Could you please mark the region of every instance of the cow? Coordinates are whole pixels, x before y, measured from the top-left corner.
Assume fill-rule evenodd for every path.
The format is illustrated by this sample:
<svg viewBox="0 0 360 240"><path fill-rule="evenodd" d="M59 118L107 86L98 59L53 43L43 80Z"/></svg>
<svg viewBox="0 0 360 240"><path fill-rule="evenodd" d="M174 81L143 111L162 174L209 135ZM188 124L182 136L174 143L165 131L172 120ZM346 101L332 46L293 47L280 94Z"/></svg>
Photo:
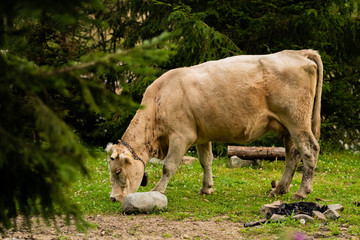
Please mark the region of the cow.
<svg viewBox="0 0 360 240"><path fill-rule="evenodd" d="M304 199L312 190L312 184L319 151L321 97L323 77L323 66L320 55L314 50L288 50L266 55L243 55L230 57L220 60L206 62L195 66L179 68L166 72L152 83L145 91L141 104L144 108L138 110L118 144L108 146L108 163L112 188L110 198L114 201L121 201L127 194L136 192L140 185L146 185L145 167L151 157L164 158L163 176L152 190L164 193L171 177L175 173L180 162L190 146L196 145L199 159L204 173L201 194L209 194L213 193L212 155L211 142L240 143L250 142L260 137L269 131L274 131L283 139L286 151L285 169L281 179L275 188L271 190L270 196L281 195L288 192L295 171L300 161L303 160L303 174L300 187L293 199Z"/></svg>

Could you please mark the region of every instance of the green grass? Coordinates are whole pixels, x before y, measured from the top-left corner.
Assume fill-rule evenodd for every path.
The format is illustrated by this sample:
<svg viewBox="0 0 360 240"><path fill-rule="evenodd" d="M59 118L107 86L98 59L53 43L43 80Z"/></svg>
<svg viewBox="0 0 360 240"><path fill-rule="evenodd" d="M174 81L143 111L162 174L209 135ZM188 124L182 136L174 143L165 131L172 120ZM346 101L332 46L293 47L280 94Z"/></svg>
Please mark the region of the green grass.
<svg viewBox="0 0 360 240"><path fill-rule="evenodd" d="M189 218L202 220L215 219L215 221L223 221L225 215L227 220L243 223L260 219L259 210L261 206L279 199L287 203L294 202L291 198L300 185L302 175L298 170L295 174L290 192L280 197L274 198L267 197L270 189L270 181L279 180L284 169L284 161L271 162L265 161L263 170L259 166L234 169L228 167L228 158L221 158L213 160L214 188L214 193L208 196L198 195L202 182L202 169L198 161L190 165L181 164L178 170L169 183L166 193L168 200L168 209L164 212L157 214L167 218L179 220ZM327 232L328 236L335 237L341 234L342 229L347 229L347 235L360 237L360 208L352 202L360 202L360 155L349 153L326 153L319 157L313 187L314 191L305 200L316 202L315 198L320 198L330 200L322 204L331 204L340 203L346 209L340 213L341 217L337 220L327 224L319 222L303 225L290 219L282 223L273 223L254 228L241 229L245 236L252 237L268 235L282 236L290 231L302 231L309 235L313 235L321 229ZM109 214L121 212L121 203L113 203L108 199L111 188L107 166L106 155L103 150L96 150L96 158L87 162L90 178L82 178L75 182L71 194L73 200L79 204L85 214ZM147 187L140 187L139 191L150 191L155 185L162 175L162 165L148 164L146 170L149 175L149 183Z"/></svg>

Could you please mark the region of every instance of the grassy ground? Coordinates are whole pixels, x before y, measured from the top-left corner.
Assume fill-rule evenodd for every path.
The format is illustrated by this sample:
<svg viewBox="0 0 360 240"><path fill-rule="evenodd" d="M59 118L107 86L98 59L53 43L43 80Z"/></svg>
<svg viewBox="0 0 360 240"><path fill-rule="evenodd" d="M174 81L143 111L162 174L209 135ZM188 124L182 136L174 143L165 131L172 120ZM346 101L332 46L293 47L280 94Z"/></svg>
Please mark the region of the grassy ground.
<svg viewBox="0 0 360 240"><path fill-rule="evenodd" d="M189 165L181 164L178 170L169 183L166 194L169 203L167 211L157 214L166 218L180 220L187 218L202 220L224 221L224 219L236 222L241 226L246 222L260 219L259 210L261 206L279 199L287 203L294 202L291 198L300 185L302 175L298 170L295 174L290 192L280 197L274 198L267 197L272 180L279 180L284 169L284 161L271 162L265 161L263 170L260 166L234 169L228 167L228 158L222 158L213 160L214 188L214 194L207 196L198 195L202 181L202 169L198 161ZM307 197L306 201L316 201L315 198L319 198L329 200L321 204L331 204L340 203L346 209L340 213L341 217L337 220L326 223L317 222L303 225L290 219L282 223L273 223L254 228L238 228L243 232L244 236L250 238L272 236L280 236L292 231L300 231L312 236L321 237L322 231L327 233L324 237L329 235L335 238L345 231L347 235L357 240L360 236L360 207L355 205L354 202L360 202L360 155L348 153L325 153L319 157L313 186L314 192ZM75 183L71 192L73 199L81 205L84 214L108 214L121 212L121 203L113 203L109 201L109 193L111 189L107 167L106 154L101 150L95 150L97 158L88 161L88 165L90 178L83 178ZM148 191L153 188L162 175L162 165L148 164L146 171L149 175L149 183L147 187L141 187L138 191Z"/></svg>

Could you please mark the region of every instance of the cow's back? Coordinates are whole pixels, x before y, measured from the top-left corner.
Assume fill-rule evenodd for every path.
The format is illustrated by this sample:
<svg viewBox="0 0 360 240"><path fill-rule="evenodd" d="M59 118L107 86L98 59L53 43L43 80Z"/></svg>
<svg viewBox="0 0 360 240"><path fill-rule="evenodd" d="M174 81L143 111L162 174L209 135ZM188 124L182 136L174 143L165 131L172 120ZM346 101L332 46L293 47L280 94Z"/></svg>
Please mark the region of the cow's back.
<svg viewBox="0 0 360 240"><path fill-rule="evenodd" d="M304 57L297 51L284 51L275 54L247 56L249 55L231 57L216 61L212 61L190 67L181 68L169 71L162 76L151 85L145 94L144 101L147 96L155 101L155 117L163 132L173 131L196 131L197 142L215 141L236 142L250 141L259 137L271 128L278 128L289 123L293 120L307 121L312 110L311 103L315 93L316 79L316 64Z"/></svg>

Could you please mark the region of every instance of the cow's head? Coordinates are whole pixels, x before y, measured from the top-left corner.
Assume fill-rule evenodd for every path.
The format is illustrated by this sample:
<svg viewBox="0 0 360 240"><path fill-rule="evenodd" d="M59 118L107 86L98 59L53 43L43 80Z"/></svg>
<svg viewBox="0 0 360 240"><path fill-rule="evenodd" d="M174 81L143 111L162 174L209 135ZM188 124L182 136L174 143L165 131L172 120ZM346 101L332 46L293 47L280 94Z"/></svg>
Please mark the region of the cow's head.
<svg viewBox="0 0 360 240"><path fill-rule="evenodd" d="M109 144L106 148L108 155L108 166L110 174L110 179L112 187L110 198L113 201L122 201L127 194L136 192L142 182L144 175L144 166L141 161L135 160L133 155L129 151L126 147L121 144Z"/></svg>

